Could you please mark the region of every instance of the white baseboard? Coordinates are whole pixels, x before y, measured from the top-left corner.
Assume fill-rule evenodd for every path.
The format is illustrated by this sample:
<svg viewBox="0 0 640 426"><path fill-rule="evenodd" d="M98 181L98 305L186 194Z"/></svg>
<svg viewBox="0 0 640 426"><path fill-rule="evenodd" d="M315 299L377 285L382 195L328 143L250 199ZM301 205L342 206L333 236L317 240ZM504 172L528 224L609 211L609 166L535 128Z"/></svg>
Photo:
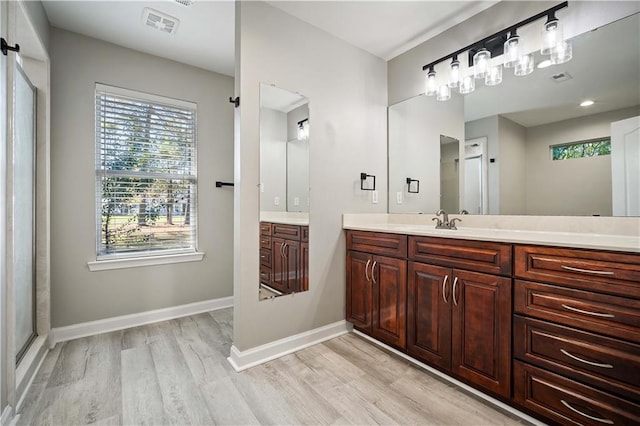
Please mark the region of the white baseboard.
<svg viewBox="0 0 640 426"><path fill-rule="evenodd" d="M238 350L235 345L231 347L230 357L227 359L234 369L238 372L286 355L347 333L351 330L350 326L346 321L342 320L328 325L311 330L243 351Z"/></svg>
<svg viewBox="0 0 640 426"><path fill-rule="evenodd" d="M498 408L522 419L536 426L546 426L546 424L480 391L464 383L459 381L454 378L415 359L406 354L379 341L357 330L353 330L354 333L387 350L392 352L397 355L426 370L444 380L474 395L492 405Z"/></svg>
<svg viewBox="0 0 640 426"><path fill-rule="evenodd" d="M12 420L12 408L11 406L7 406L3 411L1 416L0 419L0 425L2 426L9 425L9 424Z"/></svg>
<svg viewBox="0 0 640 426"><path fill-rule="evenodd" d="M233 297L221 298L187 304L133 314L99 320L76 324L64 327L54 328L51 331L51 339L52 345L69 340L143 325L201 313L231 307L233 306Z"/></svg>

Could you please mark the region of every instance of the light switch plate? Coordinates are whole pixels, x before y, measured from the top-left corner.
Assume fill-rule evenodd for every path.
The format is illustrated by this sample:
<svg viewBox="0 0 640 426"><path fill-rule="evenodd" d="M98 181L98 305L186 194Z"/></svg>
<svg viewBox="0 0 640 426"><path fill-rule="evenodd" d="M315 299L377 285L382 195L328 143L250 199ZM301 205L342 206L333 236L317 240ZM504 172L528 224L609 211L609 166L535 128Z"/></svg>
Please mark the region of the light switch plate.
<svg viewBox="0 0 640 426"><path fill-rule="evenodd" d="M378 202L378 192L379 191L376 190L372 191L372 202L373 204L377 204Z"/></svg>
<svg viewBox="0 0 640 426"><path fill-rule="evenodd" d="M402 204L403 202L403 193L401 192L397 192L396 197L396 203L398 204Z"/></svg>
<svg viewBox="0 0 640 426"><path fill-rule="evenodd" d="M299 197L294 197L294 206L299 206Z"/></svg>
<svg viewBox="0 0 640 426"><path fill-rule="evenodd" d="M274 199L273 204L274 202L274 206L279 206L280 202L280 198L279 196L275 196Z"/></svg>

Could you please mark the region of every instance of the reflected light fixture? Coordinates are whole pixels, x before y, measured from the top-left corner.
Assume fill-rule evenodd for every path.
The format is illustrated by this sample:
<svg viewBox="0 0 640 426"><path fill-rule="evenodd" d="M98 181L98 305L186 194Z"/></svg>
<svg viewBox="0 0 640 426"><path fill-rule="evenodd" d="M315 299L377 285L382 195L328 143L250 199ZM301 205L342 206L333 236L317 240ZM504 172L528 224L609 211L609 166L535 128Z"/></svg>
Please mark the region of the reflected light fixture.
<svg viewBox="0 0 640 426"><path fill-rule="evenodd" d="M564 63L572 59L572 44L563 38L563 32L559 20L555 17L556 12L568 6L568 2L564 1L548 9L510 26L498 32L473 43L422 67L422 71L428 71L425 81L425 94L429 96L436 96L437 100L445 100L451 97L449 89L458 87L461 94L469 94L475 90L475 79L484 79L487 86L492 86L500 84L503 78L504 68L513 68L515 76L526 76L534 71L535 65L534 54L525 52L523 39L516 33L518 29L541 19L547 18L542 30L542 42L541 53L550 56L538 64L538 68L544 68L551 65ZM444 85L436 80L435 65L451 59L449 78ZM468 68L463 70L457 56L464 53L468 55ZM501 62L497 64L492 59L502 55Z"/></svg>
<svg viewBox="0 0 640 426"><path fill-rule="evenodd" d="M307 118L298 122L298 128L297 139L299 140L303 140L308 139L309 135L309 122L308 118Z"/></svg>
<svg viewBox="0 0 640 426"><path fill-rule="evenodd" d="M425 95L428 96L435 96L438 90L436 80L436 74L433 68L434 67L431 67L425 79Z"/></svg>

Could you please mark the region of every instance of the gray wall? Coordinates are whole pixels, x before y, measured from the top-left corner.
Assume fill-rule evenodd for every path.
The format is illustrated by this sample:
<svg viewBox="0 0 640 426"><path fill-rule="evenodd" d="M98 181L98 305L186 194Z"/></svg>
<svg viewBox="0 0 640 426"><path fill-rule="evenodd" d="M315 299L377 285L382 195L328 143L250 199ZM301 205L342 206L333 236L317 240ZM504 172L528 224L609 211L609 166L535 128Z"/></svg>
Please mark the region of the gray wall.
<svg viewBox="0 0 640 426"><path fill-rule="evenodd" d="M0 177L3 183L0 187L0 416L7 405L7 343L6 292L6 184L6 157L7 147L6 128L7 106L6 102L7 98L6 94L7 82L5 71L7 68L7 59L4 55L0 55L0 133L3 137L0 137ZM0 4L0 35L6 38L8 22L7 15L7 2L3 1Z"/></svg>
<svg viewBox="0 0 640 426"><path fill-rule="evenodd" d="M612 122L640 115L640 108L634 107L528 128L527 132L527 170L526 185L528 214L543 215L569 214L574 215L595 215L610 216L612 212L611 169L611 160L610 156L551 161L550 146L602 137L610 136L610 126Z"/></svg>
<svg viewBox="0 0 640 426"><path fill-rule="evenodd" d="M551 7L548 1L503 1L459 24L406 52L388 61L388 96L390 105L424 92L424 72L422 66L436 59L449 54L469 44ZM568 8L559 11L557 15L563 24L565 37L572 37L600 26L630 15L640 10L640 2L626 1L571 1Z"/></svg>
<svg viewBox="0 0 640 426"><path fill-rule="evenodd" d="M292 110L287 113L287 159L286 163L287 171L286 185L287 199L287 212L308 212L310 200L309 193L309 151L310 139L298 140L298 122L309 117L309 105L305 104ZM295 202L297 197L298 205ZM309 129L311 133L311 127Z"/></svg>
<svg viewBox="0 0 640 426"><path fill-rule="evenodd" d="M341 225L342 213L386 212L385 196L387 191L386 132L386 65L384 61L262 2L236 2L236 93L242 100L236 119L237 131L235 140L236 184L234 235L234 344L240 351L345 319L345 242ZM258 302L259 252L258 239L259 86L261 82L302 93L309 98L309 112L312 119L310 150L310 182L311 186L309 291L264 302ZM371 191L360 191L359 172L377 175L380 204L371 204Z"/></svg>
<svg viewBox="0 0 640 426"><path fill-rule="evenodd" d="M501 162L499 169L500 206L499 213L504 214L517 215L526 213L526 194L525 187L527 163L526 158L526 128L504 117L498 116L498 129L499 151Z"/></svg>
<svg viewBox="0 0 640 426"><path fill-rule="evenodd" d="M260 110L260 181L262 185L262 191L260 195L260 211L286 211L287 199L286 195L287 145L287 113L263 107ZM274 197L279 197L279 206L274 204Z"/></svg>
<svg viewBox="0 0 640 426"><path fill-rule="evenodd" d="M232 191L214 188L214 180L229 180L233 173L233 109L227 101L234 87L232 78L131 50L55 28L51 32L52 83L51 168L52 327L57 327L232 295ZM96 82L192 101L198 104L198 228L199 250L205 252L204 261L198 262L93 272L88 271L87 262L95 259L96 247L94 125L94 91Z"/></svg>
<svg viewBox="0 0 640 426"><path fill-rule="evenodd" d="M500 153L498 126L498 116L493 116L465 123L465 140L468 140L483 137L487 137L487 158L497 160L493 163L489 162L487 171L488 179L488 214L500 214L500 167L502 160Z"/></svg>

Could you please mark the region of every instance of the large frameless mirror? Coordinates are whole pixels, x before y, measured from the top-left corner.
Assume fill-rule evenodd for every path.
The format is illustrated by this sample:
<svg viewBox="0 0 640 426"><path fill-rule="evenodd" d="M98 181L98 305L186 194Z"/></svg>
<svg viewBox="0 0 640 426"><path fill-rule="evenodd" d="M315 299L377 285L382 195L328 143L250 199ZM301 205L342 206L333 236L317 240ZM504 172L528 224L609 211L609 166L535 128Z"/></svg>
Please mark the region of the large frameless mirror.
<svg viewBox="0 0 640 426"><path fill-rule="evenodd" d="M260 268L259 299L263 300L308 290L309 218L310 195L309 188L309 100L303 95L270 85L260 84Z"/></svg>
<svg viewBox="0 0 640 426"><path fill-rule="evenodd" d="M640 173L640 161L637 153L640 148L640 51L640 14L636 14L572 38L573 58L568 62L539 68L544 58L536 51L534 72L525 76L516 76L505 68L502 84L489 87L477 79L475 92L461 96L455 89L449 101L439 102L433 97L420 95L389 107L389 213L433 213L440 208L452 213L572 216L640 216L640 190L637 177ZM442 143L441 134L459 140L458 161L450 168L450 150ZM443 172L457 169L458 187L452 186L452 175L439 175L438 168ZM418 182L407 185L407 178L419 180L419 193L415 193ZM598 58L599 66L593 67L593 58Z"/></svg>

